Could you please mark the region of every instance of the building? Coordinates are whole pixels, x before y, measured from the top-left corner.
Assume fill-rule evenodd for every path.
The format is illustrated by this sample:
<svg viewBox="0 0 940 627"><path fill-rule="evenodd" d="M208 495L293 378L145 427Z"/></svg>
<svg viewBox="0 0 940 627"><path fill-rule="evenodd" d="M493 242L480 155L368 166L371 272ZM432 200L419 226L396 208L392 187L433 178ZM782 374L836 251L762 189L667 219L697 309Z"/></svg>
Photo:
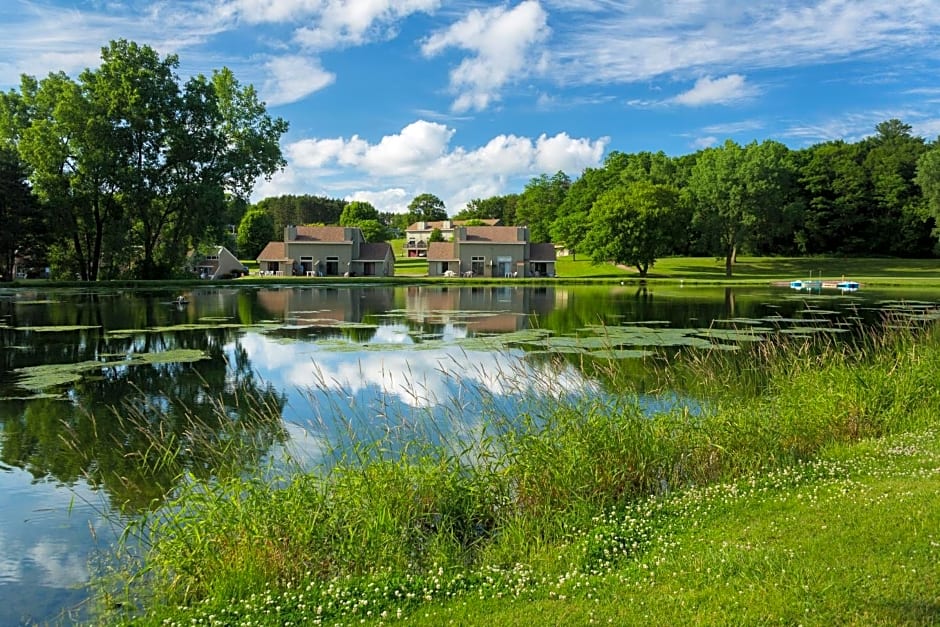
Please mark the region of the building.
<svg viewBox="0 0 940 627"><path fill-rule="evenodd" d="M528 229L524 226L456 226L453 231L453 241L429 243L427 251L428 265L428 276L525 277L554 277L556 260L554 243L533 244L528 241Z"/></svg>
<svg viewBox="0 0 940 627"><path fill-rule="evenodd" d="M419 221L410 225L406 230L405 252L408 257L426 257L431 234L435 230L439 230L445 241L453 240L454 228L461 226L466 226L466 222L482 223L483 226L495 226L499 224L500 219L484 219L480 220L465 220Z"/></svg>
<svg viewBox="0 0 940 627"><path fill-rule="evenodd" d="M394 255L390 244L385 242L377 243L366 242L360 229L356 227L330 226L286 226L283 241L269 243L257 258L261 274L279 276L394 276Z"/></svg>
<svg viewBox="0 0 940 627"><path fill-rule="evenodd" d="M223 246L216 246L205 254L196 253L192 258L192 269L200 278L213 279L234 278L248 274L248 268L238 260L236 256Z"/></svg>

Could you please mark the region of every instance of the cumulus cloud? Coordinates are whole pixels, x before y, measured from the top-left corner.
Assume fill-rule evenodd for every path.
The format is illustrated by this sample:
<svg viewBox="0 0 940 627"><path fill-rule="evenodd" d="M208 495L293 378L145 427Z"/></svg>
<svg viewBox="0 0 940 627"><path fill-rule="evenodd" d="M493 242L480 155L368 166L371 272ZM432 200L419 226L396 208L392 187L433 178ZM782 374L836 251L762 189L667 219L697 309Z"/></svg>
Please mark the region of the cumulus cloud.
<svg viewBox="0 0 940 627"><path fill-rule="evenodd" d="M609 138L575 138L563 132L550 136L545 133L534 139L515 135L498 135L476 149L451 145L456 130L440 123L419 120L404 127L399 133L383 137L376 143L370 143L355 135L349 138L304 139L288 145L285 150L291 165L292 176L301 181L332 173L340 167L349 169L375 183L348 197L368 200L380 210L399 211L417 193L429 190L443 199L451 210L460 208L470 199L504 193L508 181L561 170L576 176L586 167L595 167L601 163ZM385 179L397 181L396 185L382 185Z"/></svg>
<svg viewBox="0 0 940 627"><path fill-rule="evenodd" d="M301 56L292 55L271 59L265 65L267 69L267 76L262 91L263 96L269 105L274 106L294 102L331 84L335 81L335 75L324 70L317 59L311 59Z"/></svg>
<svg viewBox="0 0 940 627"><path fill-rule="evenodd" d="M717 137L713 136L703 136L695 139L692 143L693 148L697 149L703 149L711 147L718 143Z"/></svg>
<svg viewBox="0 0 940 627"><path fill-rule="evenodd" d="M471 55L450 72L451 89L457 96L452 106L455 111L483 110L500 97L500 91L503 86L542 69L543 60L538 55L538 45L547 39L550 31L547 22L547 14L537 0L526 0L513 8L497 7L482 11L474 8L466 17L444 30L432 34L422 45L422 53L428 57L437 56L450 47L470 51Z"/></svg>
<svg viewBox="0 0 940 627"><path fill-rule="evenodd" d="M708 75L697 80L693 88L673 98L672 102L682 105L693 106L700 106L712 104L725 104L742 100L752 97L757 93L757 89L747 84L745 77L739 74L731 74L724 77L714 79Z"/></svg>
<svg viewBox="0 0 940 627"><path fill-rule="evenodd" d="M395 35L395 23L413 13L434 11L440 4L440 0L292 0L291 4L301 5L313 18L313 25L297 29L294 40L307 47L322 50L349 45L359 45L371 40L384 39ZM280 5L283 0L265 0L262 5ZM288 16L296 20L296 14ZM282 14L279 6L277 14Z"/></svg>
<svg viewBox="0 0 940 627"><path fill-rule="evenodd" d="M406 213L412 198L403 188L398 187L376 191L357 191L347 196L344 200L351 201L362 201L367 202L383 211L395 213Z"/></svg>

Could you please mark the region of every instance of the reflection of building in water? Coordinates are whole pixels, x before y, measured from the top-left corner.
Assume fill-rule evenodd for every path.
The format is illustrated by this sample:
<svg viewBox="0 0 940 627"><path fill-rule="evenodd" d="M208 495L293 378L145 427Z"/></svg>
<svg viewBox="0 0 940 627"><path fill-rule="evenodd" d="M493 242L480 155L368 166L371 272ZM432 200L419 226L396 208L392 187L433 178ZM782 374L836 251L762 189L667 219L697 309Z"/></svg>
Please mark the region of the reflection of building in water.
<svg viewBox="0 0 940 627"><path fill-rule="evenodd" d="M274 318L289 320L325 320L339 322L361 322L365 315L384 313L393 308L394 298L394 287L334 287L311 286L260 290L257 295L257 304Z"/></svg>
<svg viewBox="0 0 940 627"><path fill-rule="evenodd" d="M409 320L422 324L458 324L476 332L510 332L529 327L529 314L545 315L557 307L555 287L526 287L504 286L456 287L411 286L406 289L406 316Z"/></svg>

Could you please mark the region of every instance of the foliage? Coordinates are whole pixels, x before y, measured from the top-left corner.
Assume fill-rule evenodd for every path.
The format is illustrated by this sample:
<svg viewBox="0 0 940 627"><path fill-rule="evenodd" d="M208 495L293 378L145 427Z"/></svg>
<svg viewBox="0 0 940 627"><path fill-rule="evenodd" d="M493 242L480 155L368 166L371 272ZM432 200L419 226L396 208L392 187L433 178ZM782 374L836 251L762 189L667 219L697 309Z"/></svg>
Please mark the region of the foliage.
<svg viewBox="0 0 940 627"><path fill-rule="evenodd" d="M695 203L694 225L702 235L711 252L725 257L725 276L731 276L736 255L743 245L753 242L757 234L766 235L768 228L785 229L785 222L772 213L787 205L795 191L791 186L792 168L787 148L776 142L751 143L743 148L729 139L722 147L707 149L699 155L691 172L689 187Z"/></svg>
<svg viewBox="0 0 940 627"><path fill-rule="evenodd" d="M12 149L0 149L0 225L0 281L11 280L17 256L27 260L27 264L33 266L45 260L45 244L42 239L46 229L45 214L40 211L40 207L27 182L26 169Z"/></svg>
<svg viewBox="0 0 940 627"><path fill-rule="evenodd" d="M387 226L379 220L373 219L359 220L355 225L362 231L364 237L367 242L383 242L389 240L389 230Z"/></svg>
<svg viewBox="0 0 940 627"><path fill-rule="evenodd" d="M228 197L248 198L257 178L270 176L284 164L278 141L288 126L283 120L270 118L252 86L242 87L229 69L214 71L211 77L197 75L181 86L176 71L180 62L174 54L162 58L152 48L119 39L102 50L100 68L84 70L76 82L60 72L40 81L23 76L20 92L7 95L5 108L26 113L18 116L3 115L3 120L15 119L17 126L6 129L29 168L32 184L50 211L59 249L82 279L93 280L131 272L145 279L167 276L180 266L188 250L216 239L228 222Z"/></svg>
<svg viewBox="0 0 940 627"><path fill-rule="evenodd" d="M237 242L238 257L252 259L256 258L268 243L278 237L274 227L274 222L271 216L261 208L255 207L247 211L239 224L237 234Z"/></svg>
<svg viewBox="0 0 940 627"><path fill-rule="evenodd" d="M457 220L474 219L499 219L502 225L516 225L516 211L519 195L515 194L502 196L496 196L483 199L478 198L470 200L465 208L460 211L453 217Z"/></svg>
<svg viewBox="0 0 940 627"><path fill-rule="evenodd" d="M367 202L363 201L354 201L347 204L343 209L339 219L339 224L343 226L357 226L361 221L368 220L379 221L379 215L374 206Z"/></svg>
<svg viewBox="0 0 940 627"><path fill-rule="evenodd" d="M934 420L940 408L940 391L929 385L940 365L940 336L935 329L874 336L857 349L799 343L787 346L764 343L743 354L708 353L689 361L710 401L709 410L695 416L687 410L646 416L630 393L569 404L554 399L540 411L514 418L493 412L475 440L462 431L439 447L419 442L398 448L394 433L370 445L360 442L327 473L295 471L274 486L259 478L227 478L216 483L193 481L151 523L144 586L146 606L137 608L133 595L113 600L118 612L147 611L143 622L174 624L310 621L343 622L401 616L417 609L429 616L442 602L467 607L508 597L525 614L570 597L614 618L628 612L642 623L640 599L660 594L671 624L698 621L705 589L714 594L716 579L740 587L720 593L729 603L708 602L707 615L749 623L805 620L802 604L791 616L796 600L835 619L909 616L933 594L937 578L935 536L905 533L902 522L915 515L920 529L935 529L940 511L935 507L937 438ZM858 613L840 591L828 594L828 581L867 581L872 577L912 602L900 608L869 603ZM861 542L843 520L847 510L866 538L892 538L872 565L872 541ZM807 551L754 543L755 537L807 548L807 525L829 539ZM918 570L883 578L882 564L895 564L900 546ZM774 579L772 608L738 601L741 595L763 599L767 578ZM609 374L619 390L631 389L611 365ZM609 588L625 591L602 603L594 597ZM852 573L831 565L852 560ZM637 601L623 606L624 594L636 594ZM805 599L811 575L812 603ZM848 507L858 497L868 506ZM748 521L742 540L740 517ZM927 583L913 591L911 581Z"/></svg>
<svg viewBox="0 0 940 627"><path fill-rule="evenodd" d="M641 277L646 276L648 270L657 258L672 250L677 226L676 209L678 202L678 193L674 188L641 180L631 184L618 186L602 194L594 204L590 216L590 228L585 237L583 247L591 256L595 263L610 261L637 267Z"/></svg>
<svg viewBox="0 0 940 627"><path fill-rule="evenodd" d="M441 242L445 241L442 231L438 228L433 228L429 236L429 242Z"/></svg>
<svg viewBox="0 0 940 627"><path fill-rule="evenodd" d="M517 224L528 226L530 241L535 243L552 241L550 231L553 224L559 214L559 210L571 185L570 179L564 172L560 171L551 177L544 175L531 179L520 196L516 208L515 220Z"/></svg>
<svg viewBox="0 0 940 627"><path fill-rule="evenodd" d="M408 205L408 224L420 221L424 221L428 222L446 220L448 217L445 204L441 199L434 195L429 193L424 193L415 197Z"/></svg>
<svg viewBox="0 0 940 627"><path fill-rule="evenodd" d="M311 195L284 195L276 197L269 197L261 200L253 206L262 209L272 217L275 233L282 234L286 225L298 225L321 224L327 225L339 224L340 216L347 202L343 200Z"/></svg>

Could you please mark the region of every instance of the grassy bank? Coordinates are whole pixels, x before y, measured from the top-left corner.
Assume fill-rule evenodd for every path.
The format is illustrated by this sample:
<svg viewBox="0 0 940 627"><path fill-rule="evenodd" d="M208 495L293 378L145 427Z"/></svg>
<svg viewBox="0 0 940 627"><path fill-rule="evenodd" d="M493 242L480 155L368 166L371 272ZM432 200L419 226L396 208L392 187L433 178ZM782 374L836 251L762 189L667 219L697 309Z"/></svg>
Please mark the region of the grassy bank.
<svg viewBox="0 0 940 627"><path fill-rule="evenodd" d="M828 280L849 279L871 286L911 286L940 287L940 259L810 257L740 257L731 278L724 277L724 260L708 257L669 257L657 261L645 280L652 282L682 282L704 284L737 285L763 284L809 278ZM96 286L128 288L186 287L199 285L248 284L334 284L338 282L405 284L427 282L436 284L501 283L527 284L640 281L635 269L606 264L594 264L585 259L560 256L556 265L557 277L550 279L459 278L427 277L427 259L400 257L396 259L396 277L337 277L319 278L297 277L259 277L256 272L235 281L207 281L195 279L178 279L163 281L121 280L96 282ZM56 282L36 279L13 281L9 287L85 287L89 284L78 281Z"/></svg>
<svg viewBox="0 0 940 627"><path fill-rule="evenodd" d="M934 430L940 410L940 330L870 338L865 350L798 344L782 348L761 344L740 355L709 353L687 363L710 410L647 416L629 392L614 400L589 399L536 416L488 415L481 429L436 447L413 443L399 455L390 440L363 445L328 473L285 473L277 490L261 479L228 479L212 486L192 480L169 508L149 522L147 570L126 563L117 580L130 585L110 620L152 624L326 624L405 619L424 624L586 624L594 620L624 624L747 623L864 624L927 624L940 618L940 499L940 440ZM685 372L661 371L665 390ZM617 383L617 365L609 364L605 376Z"/></svg>

